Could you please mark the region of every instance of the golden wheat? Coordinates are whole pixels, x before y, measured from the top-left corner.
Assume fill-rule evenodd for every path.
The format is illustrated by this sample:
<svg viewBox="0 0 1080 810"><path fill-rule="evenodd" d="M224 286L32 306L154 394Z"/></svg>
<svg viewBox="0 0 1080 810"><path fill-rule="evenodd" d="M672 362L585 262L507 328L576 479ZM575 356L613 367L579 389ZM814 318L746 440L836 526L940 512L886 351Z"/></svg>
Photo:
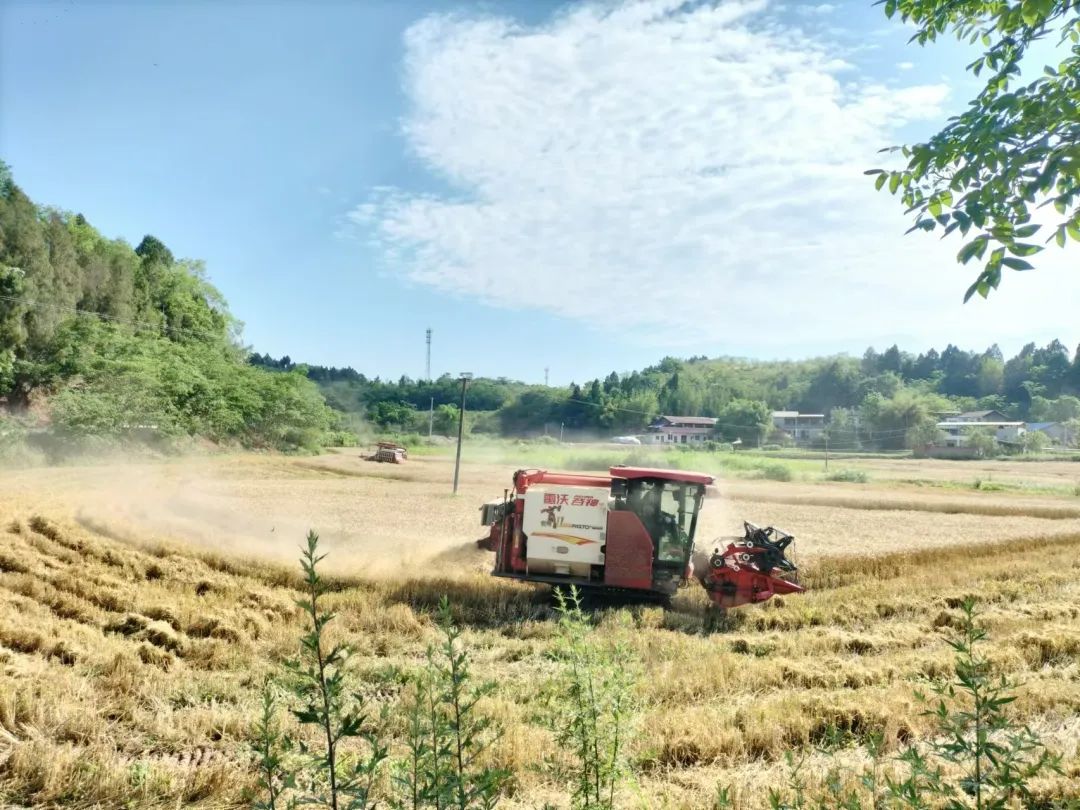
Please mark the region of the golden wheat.
<svg viewBox="0 0 1080 810"><path fill-rule="evenodd" d="M478 503L501 494L509 469L467 466L462 497L446 495L446 462L427 459L398 468L374 467L347 456L305 461L242 457L126 468L98 467L2 476L0 497L0 804L44 806L239 807L254 780L244 753L263 677L294 652L303 622L295 607L297 575L290 564L308 521L322 528L331 547L333 634L354 644L363 688L374 701L393 702L401 690L401 672L422 663L425 647L436 638L431 618L440 595L448 594L480 675L496 679L500 689L485 705L507 731L494 757L516 775L511 807L537 807L562 795L541 769L556 743L535 718L542 713L543 685L553 672L551 609L543 590L491 578L483 571L490 559L474 547ZM802 537L807 593L731 613L725 632L705 633L705 596L693 588L679 595L672 611L640 606L609 610L598 617L597 638L624 640L641 668L643 713L634 746L642 800L654 807L708 807L718 783L734 784L737 807L765 807L766 788L785 780L784 751L805 751L807 778L821 780L830 761L818 751L838 734L851 741L881 729L893 748L932 729L912 694L922 680L948 674L952 654L945 641L966 595L978 596L993 638L990 654L998 669L1022 681L1015 711L1065 754L1065 776L1040 787L1049 795L1074 790L1080 775L1080 530L1074 520L776 503L743 490L735 503L709 500L710 529L731 531L736 513L779 522ZM838 755L856 765L863 756L853 748Z"/></svg>

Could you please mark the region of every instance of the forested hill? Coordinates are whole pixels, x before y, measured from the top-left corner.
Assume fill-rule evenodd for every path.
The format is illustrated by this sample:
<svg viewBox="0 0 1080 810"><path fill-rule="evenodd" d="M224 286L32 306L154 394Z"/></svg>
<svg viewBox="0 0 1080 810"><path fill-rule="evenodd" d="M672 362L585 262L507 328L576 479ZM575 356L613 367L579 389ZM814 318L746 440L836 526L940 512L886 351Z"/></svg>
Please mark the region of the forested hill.
<svg viewBox="0 0 1080 810"><path fill-rule="evenodd" d="M869 348L861 358L835 357L776 362L697 357L684 360L668 358L649 368L559 388L529 385L504 379L481 379L469 384L468 410L477 411L470 426L473 431L517 435L571 431L571 435L637 432L656 414L718 416L720 439L767 440L770 410L786 409L828 414L835 445L875 446L893 449L935 439L935 424L942 412L995 408L1010 417L1032 421L1070 421L1080 417L1080 348L1073 354L1057 340L1042 348L1030 343L1015 356L1006 359L995 345L983 351L967 351L953 346L913 355L894 346L880 353ZM256 354L250 362L283 371L301 368L319 384L333 408L361 415L388 430L427 432L429 406L434 400L436 433L454 430L459 384L448 375L433 381L370 379L353 369L295 365L289 357L278 359Z"/></svg>
<svg viewBox="0 0 1080 810"><path fill-rule="evenodd" d="M148 235L136 247L104 237L81 215L35 204L16 186L6 165L0 163L0 455L27 440L49 454L133 441L167 445L190 438L284 449L318 446L335 419L314 384L298 373L276 374L249 365L238 339L237 325L219 292L207 280L200 262L176 259L160 240Z"/></svg>

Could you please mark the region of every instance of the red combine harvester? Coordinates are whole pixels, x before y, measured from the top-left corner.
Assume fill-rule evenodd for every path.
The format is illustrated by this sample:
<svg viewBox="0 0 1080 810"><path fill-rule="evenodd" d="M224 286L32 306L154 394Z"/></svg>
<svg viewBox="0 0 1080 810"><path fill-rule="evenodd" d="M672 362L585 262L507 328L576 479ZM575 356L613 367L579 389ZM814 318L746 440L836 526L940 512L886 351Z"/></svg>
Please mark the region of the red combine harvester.
<svg viewBox="0 0 1080 810"><path fill-rule="evenodd" d="M784 577L797 571L784 553L794 538L785 532L745 523L745 536L710 554L695 553L694 538L706 487L715 480L709 475L681 471L615 466L608 476L554 473L543 470L518 470L513 477L513 491L506 490L503 500L490 502L481 507L481 523L490 530L477 544L496 553L492 575L665 600L694 577L703 585L715 605L724 608L765 601L775 595L799 593L805 589Z"/></svg>

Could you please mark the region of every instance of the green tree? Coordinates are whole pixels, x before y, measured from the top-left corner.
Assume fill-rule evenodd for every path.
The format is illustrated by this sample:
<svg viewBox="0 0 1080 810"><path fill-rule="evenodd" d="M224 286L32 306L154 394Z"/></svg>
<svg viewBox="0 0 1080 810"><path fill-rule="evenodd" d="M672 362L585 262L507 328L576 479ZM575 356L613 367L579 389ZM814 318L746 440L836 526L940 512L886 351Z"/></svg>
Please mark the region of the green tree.
<svg viewBox="0 0 1080 810"><path fill-rule="evenodd" d="M830 361L812 377L805 395L801 399L799 409L808 412L828 413L835 407L850 407L858 404L859 366L855 361L844 358L838 358Z"/></svg>
<svg viewBox="0 0 1080 810"><path fill-rule="evenodd" d="M1004 364L999 358L984 356L979 360L976 375L976 386L980 397L1001 393L1004 383Z"/></svg>
<svg viewBox="0 0 1080 810"><path fill-rule="evenodd" d="M368 416L371 421L382 428L393 428L401 430L411 430L415 425L419 414L411 404L396 402L378 402L369 411Z"/></svg>
<svg viewBox="0 0 1080 810"><path fill-rule="evenodd" d="M1039 453L1046 449L1051 443L1049 436L1040 431L1031 430L1024 433L1021 438L1021 445L1024 451L1030 453Z"/></svg>
<svg viewBox="0 0 1080 810"><path fill-rule="evenodd" d="M758 445L771 425L771 411L765 402L736 399L728 403L717 415L717 434L728 442L741 439L744 445Z"/></svg>
<svg viewBox="0 0 1080 810"><path fill-rule="evenodd" d="M906 437L907 445L911 448L918 448L930 445L941 445L944 440L944 433L932 418L922 418L916 424L907 430Z"/></svg>
<svg viewBox="0 0 1080 810"><path fill-rule="evenodd" d="M572 406L575 413L583 406L578 402L570 403L566 401L566 394L561 394L558 389L536 386L521 392L516 398L501 409L499 416L502 432L507 435L520 435L533 430L542 430L545 423L564 421L570 426L576 426L575 421L565 412Z"/></svg>
<svg viewBox="0 0 1080 810"><path fill-rule="evenodd" d="M860 415L864 426L869 432L868 436L880 447L887 449L897 449L920 446L937 440L936 420L931 412L942 403L933 397L923 396L906 389L890 399L876 393L872 393L865 398L860 408Z"/></svg>
<svg viewBox="0 0 1080 810"><path fill-rule="evenodd" d="M991 428L976 428L969 431L965 434L965 438L967 446L977 451L981 456L989 458L998 455L1000 449L996 438L995 431Z"/></svg>
<svg viewBox="0 0 1080 810"><path fill-rule="evenodd" d="M1026 259L1044 249L1032 239L1042 236L1043 226L1031 220L1035 208L1050 203L1059 217L1050 237L1063 247L1068 239L1080 241L1080 156L1075 145L1080 142L1080 5L1073 0L884 0L885 13L916 27L913 39L923 46L948 33L986 49L967 68L985 84L967 109L926 142L897 148L907 160L905 168L891 171L875 169L877 189L887 186L916 217L912 230L943 230L947 234L957 231L968 239L958 253L958 262L980 261L984 264L964 300L977 293L984 297L999 286L1003 269L1026 270L1033 266ZM1046 66L1039 77L1024 83L1021 78L1030 47L1040 39L1056 43L1058 62Z"/></svg>
<svg viewBox="0 0 1080 810"><path fill-rule="evenodd" d="M438 406L435 410L433 420L433 430L445 436L449 436L455 433L457 429L460 409L456 406L448 404L444 404Z"/></svg>
<svg viewBox="0 0 1080 810"><path fill-rule="evenodd" d="M163 242L151 235L145 235L139 244L135 249L134 253L145 262L155 262L159 264L167 266L173 264L175 260L173 255Z"/></svg>

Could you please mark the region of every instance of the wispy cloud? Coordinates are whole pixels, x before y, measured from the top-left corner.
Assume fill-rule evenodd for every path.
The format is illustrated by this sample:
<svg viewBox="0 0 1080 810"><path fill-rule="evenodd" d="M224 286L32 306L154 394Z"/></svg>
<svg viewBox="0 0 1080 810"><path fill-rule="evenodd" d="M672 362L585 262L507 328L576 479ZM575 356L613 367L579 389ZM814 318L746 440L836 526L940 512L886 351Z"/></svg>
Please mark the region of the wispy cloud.
<svg viewBox="0 0 1080 810"><path fill-rule="evenodd" d="M898 63L897 63L896 67L901 70L905 71L913 69L915 66L913 62L907 61L903 61Z"/></svg>
<svg viewBox="0 0 1080 810"><path fill-rule="evenodd" d="M905 224L896 202L874 192L862 170L881 163L879 151L905 123L941 118L948 88L943 84L896 86L858 75L837 48L784 24L756 0L687 5L679 0L579 6L543 26L530 27L499 17L431 16L407 31L405 138L429 169L457 190L454 196L410 194L385 188L350 213L351 221L376 241L389 269L416 283L510 308L546 310L615 333L633 332L657 344L721 344L736 332L766 347L789 347L801 341L907 333L914 320L953 310L968 274L952 268L956 245L923 236L901 237Z"/></svg>

